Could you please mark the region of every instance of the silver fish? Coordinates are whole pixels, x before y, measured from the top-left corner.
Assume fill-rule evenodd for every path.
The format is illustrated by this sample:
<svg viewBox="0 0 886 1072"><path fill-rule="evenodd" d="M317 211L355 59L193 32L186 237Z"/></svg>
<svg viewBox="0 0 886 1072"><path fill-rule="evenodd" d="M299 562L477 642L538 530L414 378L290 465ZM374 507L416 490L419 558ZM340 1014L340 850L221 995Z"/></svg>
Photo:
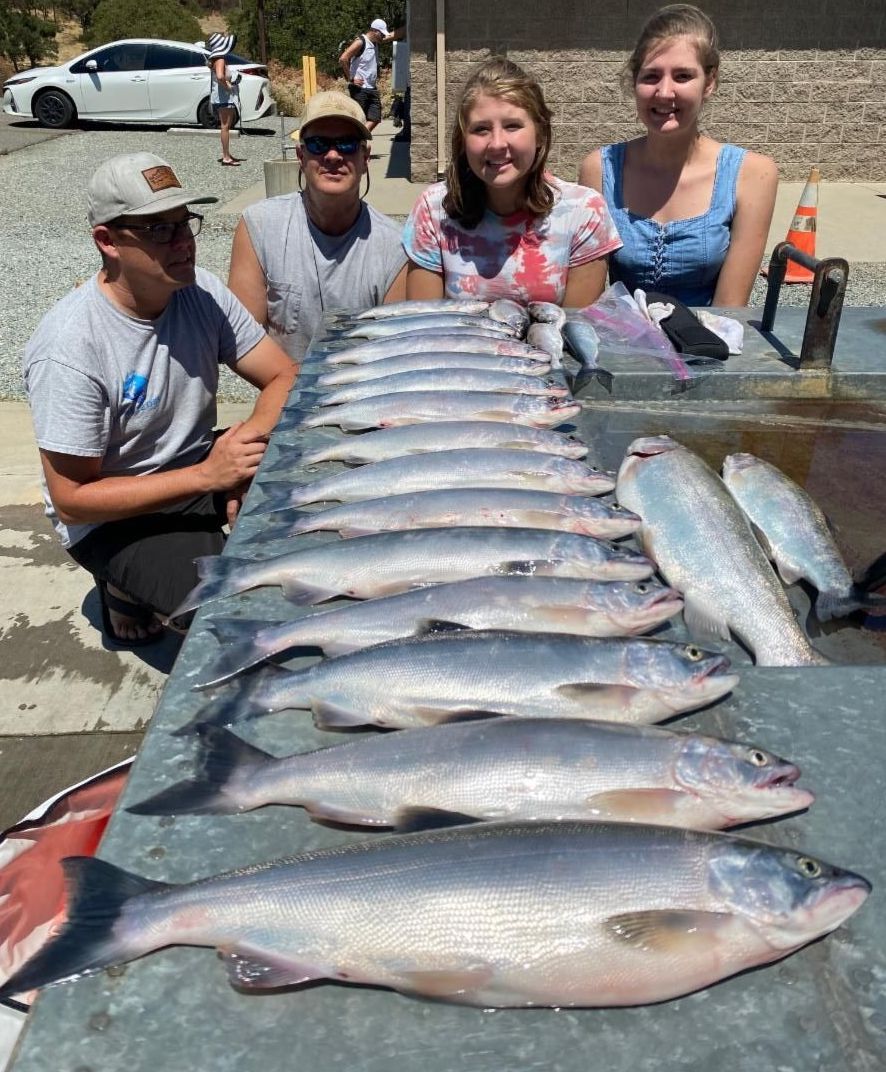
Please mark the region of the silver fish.
<svg viewBox="0 0 886 1072"><path fill-rule="evenodd" d="M592 370L597 368L597 358L599 347L599 338L594 328L586 319L579 317L569 317L563 327L563 334L570 352L582 365L584 370Z"/></svg>
<svg viewBox="0 0 886 1072"><path fill-rule="evenodd" d="M266 499L253 512L260 513L322 501L351 501L444 488L516 488L599 495L615 489L615 476L580 462L544 453L480 448L466 448L391 459L341 471L304 485L293 485L291 481L264 482L260 485Z"/></svg>
<svg viewBox="0 0 886 1072"><path fill-rule="evenodd" d="M719 477L702 459L667 436L637 439L631 444L618 474L617 501L642 517L641 543L657 564L666 581L685 596L684 617L692 632L728 638L730 629L753 651L758 665L822 665L828 661L811 647L795 618L782 587L752 533L750 525Z"/></svg>
<svg viewBox="0 0 886 1072"><path fill-rule="evenodd" d="M320 388L356 382L362 382L407 372L445 368L453 374L453 381L457 382L459 369L474 369L523 375L542 376L550 372L550 361L542 362L534 359L481 353L429 353L399 355L367 364L341 366L318 377L317 383Z"/></svg>
<svg viewBox="0 0 886 1072"><path fill-rule="evenodd" d="M356 315L356 319L383 319L399 317L406 315L431 315L437 313L457 313L480 314L487 312L490 302L476 299L437 299L435 300L407 300L374 306Z"/></svg>
<svg viewBox="0 0 886 1072"><path fill-rule="evenodd" d="M526 336L529 343L550 355L552 368L557 369L562 367L563 339L560 328L556 324L547 322L535 322L529 328Z"/></svg>
<svg viewBox="0 0 886 1072"><path fill-rule="evenodd" d="M467 527L372 534L347 541L336 541L263 560L239 559L227 556L209 556L196 559L200 582L169 617L174 618L205 603L262 586L280 585L287 600L311 605L336 596L370 598L443 582L461 580L476 576L514 574L573 577L600 580L639 580L650 576L654 567L645 557L627 549L583 536L532 529Z"/></svg>
<svg viewBox="0 0 886 1072"><path fill-rule="evenodd" d="M302 464L308 466L324 461L338 461L347 464L363 464L416 454L468 447L539 451L578 460L588 455L587 447L573 436L523 425L488 421L441 422L411 425L340 437L328 445L309 452L302 457Z"/></svg>
<svg viewBox="0 0 886 1072"><path fill-rule="evenodd" d="M126 810L138 814L235 814L271 804L302 805L315 819L405 831L475 821L497 821L589 819L711 829L775 817L810 807L814 794L794 784L801 774L796 766L756 746L690 733L676 733L656 727L567 719L501 718L441 725L376 736L363 736L349 743L277 759L221 727L203 727L195 778L179 783Z"/></svg>
<svg viewBox="0 0 886 1072"><path fill-rule="evenodd" d="M499 333L483 335L464 328L455 328L444 331L413 331L408 334L370 340L327 352L323 360L324 364L329 365L369 363L397 355L433 352L485 352L496 355L529 357L549 361L548 355L520 340L501 337Z"/></svg>
<svg viewBox="0 0 886 1072"><path fill-rule="evenodd" d="M512 327L520 337L524 335L529 323L530 318L526 308L517 302L507 299L499 299L489 304L488 315L493 319L505 323Z"/></svg>
<svg viewBox="0 0 886 1072"><path fill-rule="evenodd" d="M878 608L885 602L858 589L830 531L825 515L809 494L773 465L746 452L727 456L723 464L723 479L731 494L754 526L766 552L775 562L782 579L789 585L803 578L817 589L815 612L821 622L841 617L863 608Z"/></svg>
<svg viewBox="0 0 886 1072"><path fill-rule="evenodd" d="M415 316L402 316L392 319L362 321L342 332L341 337L345 339L360 338L376 339L384 338L427 330L439 333L451 329L468 329L481 335L511 338L516 336L517 332L511 326L486 316L471 314L428 314Z"/></svg>
<svg viewBox="0 0 886 1072"><path fill-rule="evenodd" d="M570 399L476 391L432 391L402 393L385 397L378 396L334 407L327 407L305 418L301 424L305 428L336 426L348 431L439 421L488 421L511 422L541 428L552 428L572 419L581 411L581 404Z"/></svg>
<svg viewBox="0 0 886 1072"><path fill-rule="evenodd" d="M337 531L344 539L373 532L459 525L538 528L577 533L612 541L631 534L640 527L640 518L620 506L607 504L585 494L566 494L541 490L523 490L511 487L492 488L471 486L404 493L346 503L340 506L313 512L293 511L278 514L276 520L285 523L287 535L321 531Z"/></svg>
<svg viewBox="0 0 886 1072"><path fill-rule="evenodd" d="M524 375L484 369L438 367L391 375L347 384L320 396L319 403L323 407L343 404L367 398L398 393L440 391L468 391L546 396L563 398L569 395L569 390L561 380L550 376Z"/></svg>
<svg viewBox="0 0 886 1072"><path fill-rule="evenodd" d="M697 647L638 637L596 638L566 634L487 630L454 630L403 638L318 662L298 671L285 671L271 665L227 684L180 734L200 722L230 723L288 709L310 710L319 729L370 726L397 729L453 721L485 713L534 718L586 718L635 723L653 723L713 702L733 689L739 677L728 672L729 658Z"/></svg>
<svg viewBox="0 0 886 1072"><path fill-rule="evenodd" d="M648 632L681 610L683 604L678 594L653 578L634 582L594 582L563 577L514 575L476 578L430 586L390 596L346 604L272 625L240 619L212 619L207 626L222 642L214 662L200 672L193 688L204 688L218 683L277 654L293 648L318 648L328 655L339 655L401 637L446 629L460 628L567 633L590 636L623 636Z"/></svg>
<svg viewBox="0 0 886 1072"><path fill-rule="evenodd" d="M235 987L260 990L325 978L390 987L401 992L476 1006L619 1006L661 1001L703 988L735 973L777 960L838 927L864 903L872 887L864 878L797 852L721 833L622 823L565 822L484 824L384 837L310 852L177 886L138 877L92 856L65 860L69 918L60 931L0 988L0 1000L178 944L217 947Z"/></svg>
<svg viewBox="0 0 886 1072"><path fill-rule="evenodd" d="M537 301L529 303L528 310L529 314L532 320L537 322L554 324L559 329L561 330L566 320L566 314L563 308L553 303Z"/></svg>

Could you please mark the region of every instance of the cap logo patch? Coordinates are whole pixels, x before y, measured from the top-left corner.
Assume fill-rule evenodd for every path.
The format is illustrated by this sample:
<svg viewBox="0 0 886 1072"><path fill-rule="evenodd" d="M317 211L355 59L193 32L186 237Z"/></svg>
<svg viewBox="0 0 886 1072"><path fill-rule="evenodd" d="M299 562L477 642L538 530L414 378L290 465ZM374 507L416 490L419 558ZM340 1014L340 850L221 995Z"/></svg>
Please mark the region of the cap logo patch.
<svg viewBox="0 0 886 1072"><path fill-rule="evenodd" d="M167 165L163 165L150 168L143 170L142 173L151 190L155 193L168 188L181 188L181 185L171 168Z"/></svg>

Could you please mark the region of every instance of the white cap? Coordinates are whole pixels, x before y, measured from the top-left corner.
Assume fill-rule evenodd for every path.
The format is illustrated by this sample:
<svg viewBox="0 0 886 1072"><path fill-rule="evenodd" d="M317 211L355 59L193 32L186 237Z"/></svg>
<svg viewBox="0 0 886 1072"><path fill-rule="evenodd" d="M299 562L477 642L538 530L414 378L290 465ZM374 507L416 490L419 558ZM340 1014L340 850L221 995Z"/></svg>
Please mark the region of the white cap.
<svg viewBox="0 0 886 1072"><path fill-rule="evenodd" d="M87 207L90 226L94 227L122 216L137 216L157 214L188 204L205 204L218 202L215 196L195 196L183 190L179 181L170 165L160 157L150 153L141 152L116 156L102 163L92 175L87 188Z"/></svg>
<svg viewBox="0 0 886 1072"><path fill-rule="evenodd" d="M383 19L379 18L371 22L370 28L381 33L385 36L389 36L388 28L386 23Z"/></svg>

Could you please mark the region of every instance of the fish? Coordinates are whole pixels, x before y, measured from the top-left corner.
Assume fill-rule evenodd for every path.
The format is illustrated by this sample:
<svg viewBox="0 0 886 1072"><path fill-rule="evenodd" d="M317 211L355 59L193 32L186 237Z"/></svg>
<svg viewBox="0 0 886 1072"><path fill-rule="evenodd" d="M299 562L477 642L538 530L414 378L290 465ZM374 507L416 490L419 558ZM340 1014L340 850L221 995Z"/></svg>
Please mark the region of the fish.
<svg viewBox="0 0 886 1072"><path fill-rule="evenodd" d="M517 336L517 331L509 325L486 316L471 314L426 314L415 316L401 316L390 319L362 321L343 331L340 337L345 339L362 338L372 339L384 338L427 330L439 333L453 329L466 329L477 334L489 337L504 337L511 338Z"/></svg>
<svg viewBox="0 0 886 1072"><path fill-rule="evenodd" d="M334 407L327 407L302 419L303 428L337 426L347 431L439 421L491 421L510 422L542 428L551 428L570 420L581 412L581 404L570 399L474 391L429 391L400 393L386 397L378 396Z"/></svg>
<svg viewBox="0 0 886 1072"><path fill-rule="evenodd" d="M263 482L260 486L266 500L252 511L261 513L322 501L350 501L443 488L518 488L598 495L614 490L616 474L602 471L583 462L538 452L489 448L465 448L391 459L344 470L306 484L294 485L291 480Z"/></svg>
<svg viewBox="0 0 886 1072"><path fill-rule="evenodd" d="M617 501L642 517L640 540L668 584L683 593L685 622L694 635L728 637L731 631L749 647L759 666L804 666L827 665L827 660L814 649L798 625L781 585L752 532L750 524L717 474L697 455L667 436L634 439L618 472Z"/></svg>
<svg viewBox="0 0 886 1072"><path fill-rule="evenodd" d="M399 729L499 714L531 718L579 718L636 723L654 723L711 703L730 692L739 681L726 656L688 645L640 637L599 638L559 633L540 633L497 630L451 630L401 638L317 662L301 670L287 671L273 665L264 666L221 687L215 697L176 735L186 735L200 722L230 724L289 709L310 710L319 729L337 729L365 726Z"/></svg>
<svg viewBox="0 0 886 1072"><path fill-rule="evenodd" d="M507 299L499 299L492 302L489 307L488 314L492 319L505 323L512 327L520 338L524 335L530 320L526 307L514 301Z"/></svg>
<svg viewBox="0 0 886 1072"><path fill-rule="evenodd" d="M574 436L524 425L490 421L441 421L439 422L390 428L337 438L324 446L306 453L301 459L304 466L311 466L323 461L336 461L352 465L363 464L416 454L469 447L537 451L579 460L587 456L588 447Z"/></svg>
<svg viewBox="0 0 886 1072"><path fill-rule="evenodd" d="M551 529L611 540L627 536L640 527L640 517L614 504L607 504L585 494L570 494L514 488L459 487L386 495L380 498L347 502L341 506L310 512L294 510L277 513L276 519L285 523L287 536L319 531L337 531L344 538L382 531L462 525Z"/></svg>
<svg viewBox="0 0 886 1072"><path fill-rule="evenodd" d="M560 306L550 302L535 301L530 303L528 307L528 312L532 320L537 322L554 324L559 329L561 330L566 320L566 311Z"/></svg>
<svg viewBox="0 0 886 1072"><path fill-rule="evenodd" d="M461 369L473 369L522 375L543 376L550 372L550 362L527 358L497 355L486 353L428 352L416 354L404 354L361 365L350 365L340 366L318 376L317 383L318 387L328 387L355 382L362 382L407 372L444 368L451 372L455 381Z"/></svg>
<svg viewBox="0 0 886 1072"><path fill-rule="evenodd" d="M724 833L625 823L485 823L389 836L307 852L179 885L138 877L94 856L63 861L69 894L67 923L0 988L0 999L106 968L172 945L216 947L232 985L252 992L324 979L388 987L403 993L479 1007L538 1006L627 1006L667 1000L713 984L727 976L780 959L841 925L863 905L872 888L866 878L799 852Z"/></svg>
<svg viewBox="0 0 886 1072"><path fill-rule="evenodd" d="M450 299L416 300L407 300L374 306L354 315L359 319L383 319L401 317L405 315L421 316L439 313L457 313L480 314L487 312L491 303L487 301L476 299Z"/></svg>
<svg viewBox="0 0 886 1072"><path fill-rule="evenodd" d="M235 814L274 804L303 806L314 820L405 831L482 821L559 821L578 819L649 823L698 829L719 829L800 811L814 803L814 794L796 785L800 768L755 745L648 726L568 719L525 719L506 717L474 722L444 724L380 735L366 735L343 744L278 759L220 726L202 728L194 775L127 809L138 815Z"/></svg>
<svg viewBox="0 0 886 1072"><path fill-rule="evenodd" d="M642 580L654 572L650 560L634 551L588 537L536 529L462 527L372 534L345 541L331 542L271 558L255 560L224 556L204 556L195 560L200 581L169 618L174 618L203 604L261 586L280 585L286 598L298 604L313 604L338 596L370 598L442 582L466 579L473 576L518 574L574 577L599 580Z"/></svg>
<svg viewBox="0 0 886 1072"><path fill-rule="evenodd" d="M494 332L492 336L479 334L468 329L461 329L415 331L402 335L351 343L344 348L327 351L321 363L329 365L370 363L398 355L434 352L467 352L471 353L484 352L494 355L527 357L547 361L550 356L521 340L504 337Z"/></svg>
<svg viewBox="0 0 886 1072"><path fill-rule="evenodd" d="M518 374L482 369L437 367L432 369L417 370L343 385L320 396L319 401L320 406L332 406L368 398L396 393L442 391L469 391L531 395L564 398L570 394L567 386L556 377Z"/></svg>
<svg viewBox="0 0 886 1072"><path fill-rule="evenodd" d="M599 347L599 338L594 328L585 318L577 317L568 317L563 327L563 334L570 352L580 363L585 371L597 369L597 358Z"/></svg>
<svg viewBox="0 0 886 1072"><path fill-rule="evenodd" d="M480 577L428 586L385 597L349 603L272 625L237 618L211 619L205 625L221 642L215 660L198 672L193 689L207 689L279 653L296 648L316 648L331 656L348 653L396 638L458 628L567 633L591 636L618 636L640 634L653 629L682 610L680 595L655 580L595 582L565 577L512 575Z"/></svg>
<svg viewBox="0 0 886 1072"><path fill-rule="evenodd" d="M748 453L738 453L726 457L723 463L723 480L731 494L750 521L768 556L775 561L779 574L787 585L803 579L816 588L815 613L820 622L842 617L861 609L875 610L886 605L886 600L870 595L856 585L831 532L825 515L810 495L775 466Z"/></svg>
<svg viewBox="0 0 886 1072"><path fill-rule="evenodd" d="M552 369L558 369L562 367L563 339L560 328L554 323L546 322L535 322L529 327L526 337L528 343L549 354L551 361Z"/></svg>

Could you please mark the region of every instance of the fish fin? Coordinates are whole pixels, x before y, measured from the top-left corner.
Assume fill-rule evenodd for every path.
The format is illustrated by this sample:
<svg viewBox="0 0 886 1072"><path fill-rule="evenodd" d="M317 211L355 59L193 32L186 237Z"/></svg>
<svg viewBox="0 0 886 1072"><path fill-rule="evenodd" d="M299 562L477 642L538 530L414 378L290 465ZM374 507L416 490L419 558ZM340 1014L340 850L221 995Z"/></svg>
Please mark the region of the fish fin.
<svg viewBox="0 0 886 1072"><path fill-rule="evenodd" d="M608 917L602 924L613 939L631 947L646 952L666 954L690 954L694 951L709 953L712 939L721 928L728 925L732 918L729 914L684 910L651 910L626 913Z"/></svg>
<svg viewBox="0 0 886 1072"><path fill-rule="evenodd" d="M290 509L298 504L295 495L297 490L291 480L278 480L274 481L264 481L259 485L264 497L261 502L251 507L248 516L256 516L279 512Z"/></svg>
<svg viewBox="0 0 886 1072"><path fill-rule="evenodd" d="M853 585L848 595L843 595L824 592L819 592L815 604L815 615L819 621L826 621L847 616L857 611L861 610L872 616L880 616L886 614L886 597L869 593L857 585Z"/></svg>
<svg viewBox="0 0 886 1072"><path fill-rule="evenodd" d="M320 729L350 727L367 724L371 721L350 708L340 705L328 700L313 700L310 705L314 718L314 725Z"/></svg>
<svg viewBox="0 0 886 1072"><path fill-rule="evenodd" d="M276 675L287 673L285 669L274 664L267 664L243 675L233 682L226 684L212 697L207 705L199 709L189 722L171 732L171 736L190 736L200 733L203 724L223 726L238 722L252 720L272 710L261 698L264 687L271 682Z"/></svg>
<svg viewBox="0 0 886 1072"><path fill-rule="evenodd" d="M290 602L300 605L311 605L322 602L340 594L333 588L323 587L319 585L312 585L293 579L284 579L281 584L284 597Z"/></svg>
<svg viewBox="0 0 886 1072"><path fill-rule="evenodd" d="M135 959L154 948L149 945L127 946L115 932L115 926L125 905L130 899L146 893L170 889L170 884L150 880L127 872L95 857L70 857L62 860L67 894L67 920L58 935L50 940L0 987L0 1000L74 977L93 973L111 965Z"/></svg>
<svg viewBox="0 0 886 1072"><path fill-rule="evenodd" d="M421 995L440 998L456 998L484 988L492 979L494 972L492 966L485 964L480 964L470 967L431 971L405 971L397 973L404 983L403 989Z"/></svg>
<svg viewBox="0 0 886 1072"><path fill-rule="evenodd" d="M269 627L267 621L258 621L230 618L218 618L206 623L207 627L221 643L214 660L200 672L199 678L192 686L193 691L213 687L278 653L286 648L264 645L257 641L258 634Z"/></svg>
<svg viewBox="0 0 886 1072"><path fill-rule="evenodd" d="M441 809L426 807L401 808L396 814L392 824L398 832L414 832L445 827L473 824L478 822L477 817L457 812Z"/></svg>
<svg viewBox="0 0 886 1072"><path fill-rule="evenodd" d="M590 815L594 820L604 821L611 820L615 821L628 819L640 822L660 822L674 811L674 805L684 800L684 794L677 791L662 788L650 789L637 788L604 792L591 797L586 802Z"/></svg>
<svg viewBox="0 0 886 1072"><path fill-rule="evenodd" d="M312 819L321 822L328 822L352 826L388 828L392 825L388 820L365 812L358 811L319 800L303 800L299 802Z"/></svg>
<svg viewBox="0 0 886 1072"><path fill-rule="evenodd" d="M342 539L349 539L371 534L381 531L377 527L354 525L348 525L340 527L336 530Z"/></svg>
<svg viewBox="0 0 886 1072"><path fill-rule="evenodd" d="M242 590L230 579L238 568L254 565L250 560L215 556L202 556L195 560L199 581L180 605L167 616L166 621L173 620L184 614L196 609L205 603Z"/></svg>
<svg viewBox="0 0 886 1072"><path fill-rule="evenodd" d="M443 711L439 708L424 707L417 707L413 709L418 717L429 724L444 724L460 722L481 721L489 719L502 717L502 712L479 709L472 709L468 708Z"/></svg>
<svg viewBox="0 0 886 1072"><path fill-rule="evenodd" d="M709 637L717 637L727 641L730 637L729 625L717 610L707 605L691 591L683 593L684 604L683 611L684 619L689 630L694 635L698 634Z"/></svg>
<svg viewBox="0 0 886 1072"><path fill-rule="evenodd" d="M471 627L467 625L449 620L439 619L425 619L417 622L414 635L419 636L431 635L469 631Z"/></svg>
<svg viewBox="0 0 886 1072"><path fill-rule="evenodd" d="M202 744L196 760L197 773L195 778L182 781L126 809L133 814L152 815L199 814L235 814L245 809L224 791L234 774L247 771L254 772L274 759L272 755L252 745L223 727L202 722L195 728Z"/></svg>
<svg viewBox="0 0 886 1072"><path fill-rule="evenodd" d="M274 989L287 986L292 986L325 977L324 973L312 967L292 962L274 961L259 955L236 950L220 951L223 959L229 982L234 989L253 990Z"/></svg>

